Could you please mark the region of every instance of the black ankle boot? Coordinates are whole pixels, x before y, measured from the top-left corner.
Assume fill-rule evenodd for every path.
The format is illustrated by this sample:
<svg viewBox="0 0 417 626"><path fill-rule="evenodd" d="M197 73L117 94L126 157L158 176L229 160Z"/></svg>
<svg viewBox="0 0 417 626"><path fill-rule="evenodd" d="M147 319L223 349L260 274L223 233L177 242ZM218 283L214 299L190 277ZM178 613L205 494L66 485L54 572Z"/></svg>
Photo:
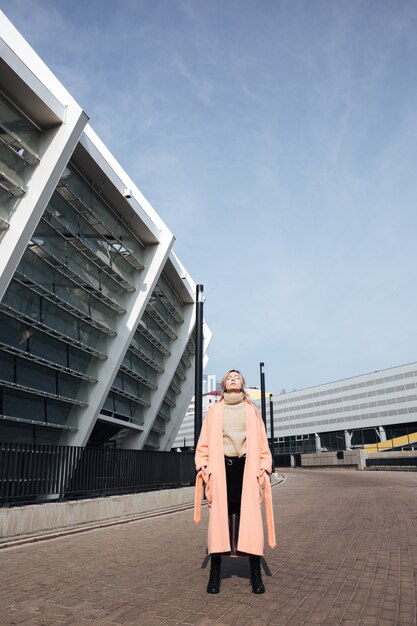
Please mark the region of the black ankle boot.
<svg viewBox="0 0 417 626"><path fill-rule="evenodd" d="M266 591L262 580L260 562L260 556L250 556L249 558L251 574L251 581L252 589L253 593L258 594L262 594Z"/></svg>
<svg viewBox="0 0 417 626"><path fill-rule="evenodd" d="M207 587L207 593L212 594L218 594L220 590L220 583L221 561L221 555L211 555L211 567L209 581Z"/></svg>

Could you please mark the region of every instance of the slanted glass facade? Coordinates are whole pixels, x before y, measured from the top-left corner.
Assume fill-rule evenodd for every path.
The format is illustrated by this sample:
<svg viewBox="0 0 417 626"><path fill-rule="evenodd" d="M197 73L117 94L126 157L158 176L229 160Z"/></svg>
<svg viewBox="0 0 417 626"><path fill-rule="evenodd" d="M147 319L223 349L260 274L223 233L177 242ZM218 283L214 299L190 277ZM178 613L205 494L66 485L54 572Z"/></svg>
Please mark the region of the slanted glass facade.
<svg viewBox="0 0 417 626"><path fill-rule="evenodd" d="M90 127L85 113L1 14L3 48L15 55L13 68L0 54L0 262L0 441L143 447L168 450L168 435L182 417L178 409L191 395L195 286L172 250L174 236Z"/></svg>
<svg viewBox="0 0 417 626"><path fill-rule="evenodd" d="M4 231L9 228L11 216L16 209L20 199L26 192L28 171L36 167L40 160L39 155L39 143L42 132L11 103L5 96L0 94L0 240Z"/></svg>

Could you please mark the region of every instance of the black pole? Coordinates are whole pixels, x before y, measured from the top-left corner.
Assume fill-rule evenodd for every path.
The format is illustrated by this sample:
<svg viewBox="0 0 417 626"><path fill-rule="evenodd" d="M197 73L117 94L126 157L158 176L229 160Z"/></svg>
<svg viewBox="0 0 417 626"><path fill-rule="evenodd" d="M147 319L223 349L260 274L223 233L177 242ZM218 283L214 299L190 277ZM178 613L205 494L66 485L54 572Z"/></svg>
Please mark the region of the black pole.
<svg viewBox="0 0 417 626"><path fill-rule="evenodd" d="M199 284L196 287L196 309L195 352L195 392L194 396L195 404L194 435L194 448L196 449L202 425L202 387L203 365L203 309L204 297L203 293L204 289L203 285Z"/></svg>
<svg viewBox="0 0 417 626"><path fill-rule="evenodd" d="M264 362L260 362L260 372L261 394L261 412L262 418L266 428L266 407L265 386L265 379L264 366Z"/></svg>
<svg viewBox="0 0 417 626"><path fill-rule="evenodd" d="M270 446L272 458L272 469L273 473L275 471L274 456L274 431L273 398L273 394L271 393L269 397L270 403Z"/></svg>

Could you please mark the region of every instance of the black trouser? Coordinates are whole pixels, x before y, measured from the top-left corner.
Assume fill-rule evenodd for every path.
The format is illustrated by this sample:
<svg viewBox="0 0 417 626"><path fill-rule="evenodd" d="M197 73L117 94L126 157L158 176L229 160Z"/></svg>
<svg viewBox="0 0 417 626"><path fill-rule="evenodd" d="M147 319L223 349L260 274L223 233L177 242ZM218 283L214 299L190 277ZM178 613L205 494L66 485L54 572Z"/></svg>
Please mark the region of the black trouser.
<svg viewBox="0 0 417 626"><path fill-rule="evenodd" d="M225 457L226 480L227 488L227 494L228 510L229 514L234 513L240 513L241 498L243 481L243 476L246 457Z"/></svg>
<svg viewBox="0 0 417 626"><path fill-rule="evenodd" d="M226 480L227 490L227 497L231 551L233 555L237 555L237 546L239 529L240 515L241 499L243 480L243 476L245 464L245 457L225 457Z"/></svg>

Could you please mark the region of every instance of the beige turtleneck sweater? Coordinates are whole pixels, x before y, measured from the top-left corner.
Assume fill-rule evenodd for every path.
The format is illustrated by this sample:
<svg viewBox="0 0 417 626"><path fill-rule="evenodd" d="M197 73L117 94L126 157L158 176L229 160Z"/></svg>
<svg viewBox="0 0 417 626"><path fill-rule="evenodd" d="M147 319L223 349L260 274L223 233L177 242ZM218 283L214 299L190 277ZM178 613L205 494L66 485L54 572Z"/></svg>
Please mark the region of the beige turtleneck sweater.
<svg viewBox="0 0 417 626"><path fill-rule="evenodd" d="M229 393L225 392L224 397L223 434L224 455L232 457L241 457L245 455L246 451L246 418L245 405L242 392L236 393Z"/></svg>

